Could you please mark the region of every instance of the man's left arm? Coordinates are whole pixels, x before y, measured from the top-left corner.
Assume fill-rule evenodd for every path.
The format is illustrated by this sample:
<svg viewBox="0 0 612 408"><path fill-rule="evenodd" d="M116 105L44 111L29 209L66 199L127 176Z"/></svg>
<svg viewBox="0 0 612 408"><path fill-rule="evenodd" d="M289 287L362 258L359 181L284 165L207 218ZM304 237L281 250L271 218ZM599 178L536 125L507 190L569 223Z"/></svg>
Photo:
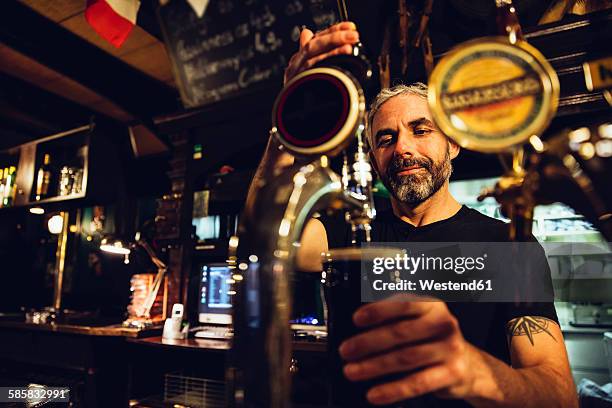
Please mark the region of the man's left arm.
<svg viewBox="0 0 612 408"><path fill-rule="evenodd" d="M368 393L368 399L375 404L387 404L431 393L443 398L463 399L477 407L555 407L572 408L577 407L576 396L561 332L557 324L547 319L535 317L520 317L509 322L510 344L512 367L470 344L464 339L457 321L443 302L418 302L397 298L365 305L355 313L355 324L367 330L341 344L340 353L347 362L344 372L350 380L364 380L392 373L408 372L404 378L373 387Z"/></svg>
<svg viewBox="0 0 612 408"><path fill-rule="evenodd" d="M480 350L471 350L478 362L476 366L480 372L474 379L471 395L464 398L476 407L552 407L573 408L578 406L576 392L560 327L557 323L544 317L534 316L520 316L508 322L507 331L512 363L512 367Z"/></svg>

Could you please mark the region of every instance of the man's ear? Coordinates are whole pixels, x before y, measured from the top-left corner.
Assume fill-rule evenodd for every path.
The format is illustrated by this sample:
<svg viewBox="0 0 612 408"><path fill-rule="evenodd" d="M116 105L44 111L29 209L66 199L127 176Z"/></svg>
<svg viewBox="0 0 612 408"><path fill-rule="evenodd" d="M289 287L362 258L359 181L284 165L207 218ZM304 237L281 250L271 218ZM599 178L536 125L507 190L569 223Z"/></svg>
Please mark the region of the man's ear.
<svg viewBox="0 0 612 408"><path fill-rule="evenodd" d="M459 145L453 140L449 138L448 137L449 148L449 152L451 160L455 159L459 154L461 149Z"/></svg>

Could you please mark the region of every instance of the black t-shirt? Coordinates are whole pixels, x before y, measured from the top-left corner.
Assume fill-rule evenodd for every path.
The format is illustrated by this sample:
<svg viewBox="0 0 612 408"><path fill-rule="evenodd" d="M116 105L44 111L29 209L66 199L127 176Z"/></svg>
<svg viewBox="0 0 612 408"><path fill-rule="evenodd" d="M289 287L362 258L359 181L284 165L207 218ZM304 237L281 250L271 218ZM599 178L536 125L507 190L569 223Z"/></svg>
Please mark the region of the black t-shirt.
<svg viewBox="0 0 612 408"><path fill-rule="evenodd" d="M396 217L390 210L379 213L372 223L371 242L508 242L508 224L485 215L463 205L460 210L450 218L418 227L413 226ZM449 309L458 320L464 337L470 343L510 365L510 358L506 334L506 323L519 316L541 316L559 322L553 303L532 303L528 305L517 305L510 303L449 302L447 305ZM329 217L325 216L321 218L327 232L329 247L334 248L350 246L350 229L341 217ZM430 395L401 404L401 406L413 408L419 407L463 407L469 405L462 401L441 400ZM543 249L536 254L542 258L533 261L543 265L543 279L550 280L550 272Z"/></svg>

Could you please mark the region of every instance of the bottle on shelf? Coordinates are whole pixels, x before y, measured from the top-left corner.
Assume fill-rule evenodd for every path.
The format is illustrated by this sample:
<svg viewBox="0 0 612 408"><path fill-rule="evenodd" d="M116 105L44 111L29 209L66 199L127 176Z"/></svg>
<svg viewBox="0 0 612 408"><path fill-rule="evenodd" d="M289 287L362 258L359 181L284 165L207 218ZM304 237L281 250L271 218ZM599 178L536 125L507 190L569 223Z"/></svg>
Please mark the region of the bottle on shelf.
<svg viewBox="0 0 612 408"><path fill-rule="evenodd" d="M5 183L5 177L6 169L2 168L0 168L0 208L4 207L2 198L4 197Z"/></svg>
<svg viewBox="0 0 612 408"><path fill-rule="evenodd" d="M62 166L59 172L59 178L57 184L57 196L67 196L81 193L82 189L83 169L82 165L75 160L66 163L66 165Z"/></svg>
<svg viewBox="0 0 612 408"><path fill-rule="evenodd" d="M15 166L11 166L7 169L5 169L5 174L3 186L2 203L3 207L11 206L14 200L16 192L16 182L15 184L16 176L16 170L17 170Z"/></svg>
<svg viewBox="0 0 612 408"><path fill-rule="evenodd" d="M36 185L36 196L35 198L37 201L48 197L49 193L49 187L51 180L52 173L51 175L50 154L46 153L43 159L43 165L39 169L37 174Z"/></svg>

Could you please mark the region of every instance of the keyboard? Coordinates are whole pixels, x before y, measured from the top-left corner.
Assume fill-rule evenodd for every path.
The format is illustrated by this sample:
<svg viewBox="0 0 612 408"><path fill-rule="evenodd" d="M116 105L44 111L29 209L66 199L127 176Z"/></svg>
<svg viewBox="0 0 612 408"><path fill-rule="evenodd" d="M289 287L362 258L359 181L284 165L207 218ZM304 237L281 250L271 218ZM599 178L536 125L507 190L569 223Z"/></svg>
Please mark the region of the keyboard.
<svg viewBox="0 0 612 408"><path fill-rule="evenodd" d="M218 339L223 339L221 340L231 339L233 336L233 332L232 328L228 327L220 326L211 326L209 327L203 327L195 333L195 338Z"/></svg>

